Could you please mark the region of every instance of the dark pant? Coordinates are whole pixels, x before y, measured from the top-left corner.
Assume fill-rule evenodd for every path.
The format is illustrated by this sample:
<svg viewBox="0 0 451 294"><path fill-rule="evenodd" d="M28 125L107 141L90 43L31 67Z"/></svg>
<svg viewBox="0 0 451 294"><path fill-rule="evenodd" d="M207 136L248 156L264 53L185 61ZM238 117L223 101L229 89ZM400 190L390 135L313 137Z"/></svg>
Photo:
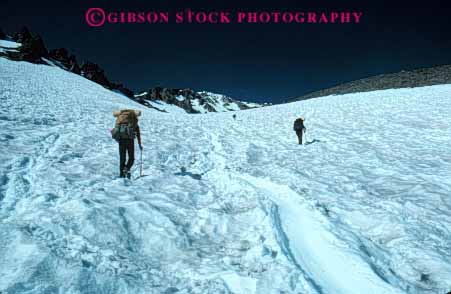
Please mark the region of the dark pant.
<svg viewBox="0 0 451 294"><path fill-rule="evenodd" d="M303 130L298 130L297 129L296 134L298 137L299 144L302 144Z"/></svg>
<svg viewBox="0 0 451 294"><path fill-rule="evenodd" d="M123 139L119 141L120 166L120 174L123 175L124 168L125 168L129 171L133 165L134 161L134 140L132 139ZM128 152L128 160L126 164L126 155Z"/></svg>

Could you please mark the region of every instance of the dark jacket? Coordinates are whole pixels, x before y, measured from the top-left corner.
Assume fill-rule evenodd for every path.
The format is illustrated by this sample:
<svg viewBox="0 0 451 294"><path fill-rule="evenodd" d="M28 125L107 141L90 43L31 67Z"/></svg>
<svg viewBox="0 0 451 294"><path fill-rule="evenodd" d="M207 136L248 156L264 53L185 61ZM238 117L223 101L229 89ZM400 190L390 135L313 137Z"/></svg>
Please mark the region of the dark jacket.
<svg viewBox="0 0 451 294"><path fill-rule="evenodd" d="M294 131L301 131L305 129L304 122L301 118L299 118L295 120L293 127Z"/></svg>

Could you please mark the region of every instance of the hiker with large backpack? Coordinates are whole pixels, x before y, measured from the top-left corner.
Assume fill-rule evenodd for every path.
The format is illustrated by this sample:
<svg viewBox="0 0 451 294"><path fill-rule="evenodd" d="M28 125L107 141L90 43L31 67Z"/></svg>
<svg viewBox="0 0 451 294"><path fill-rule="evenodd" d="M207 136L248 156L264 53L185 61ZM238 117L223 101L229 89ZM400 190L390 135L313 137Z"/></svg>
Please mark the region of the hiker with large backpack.
<svg viewBox="0 0 451 294"><path fill-rule="evenodd" d="M307 132L306 131L306 129L304 125L304 119L305 118L301 117L295 120L293 128L297 135L299 144L302 145L303 133Z"/></svg>
<svg viewBox="0 0 451 294"><path fill-rule="evenodd" d="M130 170L133 165L134 161L134 142L135 136L138 140L139 147L142 152L143 147L142 146L140 130L138 123L138 118L141 114L141 111L137 110L129 109L123 109L125 110L114 111L112 116L116 117L116 121L114 129L111 132L113 138L119 143L120 165L120 177L125 177L130 178L131 176ZM128 153L128 161L125 159Z"/></svg>

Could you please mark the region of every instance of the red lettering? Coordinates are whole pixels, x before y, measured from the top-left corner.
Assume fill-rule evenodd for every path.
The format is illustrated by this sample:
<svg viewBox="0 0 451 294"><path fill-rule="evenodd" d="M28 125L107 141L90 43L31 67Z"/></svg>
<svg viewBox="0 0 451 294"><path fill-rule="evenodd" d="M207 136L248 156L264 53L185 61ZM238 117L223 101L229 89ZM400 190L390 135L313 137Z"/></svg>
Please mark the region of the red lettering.
<svg viewBox="0 0 451 294"><path fill-rule="evenodd" d="M199 23L205 23L207 20L207 15L203 12L198 12L200 13L196 13L196 22Z"/></svg>
<svg viewBox="0 0 451 294"><path fill-rule="evenodd" d="M281 14L280 12L272 12L273 20L274 23L279 23L279 19Z"/></svg>
<svg viewBox="0 0 451 294"><path fill-rule="evenodd" d="M176 12L176 23L183 23L183 12Z"/></svg>
<svg viewBox="0 0 451 294"><path fill-rule="evenodd" d="M158 21L158 17L156 13L152 12L149 12L147 15L147 22L150 23L156 23Z"/></svg>
<svg viewBox="0 0 451 294"><path fill-rule="evenodd" d="M108 12L107 19L110 24L111 23L117 23L117 13L113 12L109 13Z"/></svg>
<svg viewBox="0 0 451 294"><path fill-rule="evenodd" d="M351 19L351 14L348 12L344 13L341 13L341 22L344 23L350 23Z"/></svg>
<svg viewBox="0 0 451 294"><path fill-rule="evenodd" d="M292 13L284 13L282 17L283 18L283 22L286 23L291 23L293 21L293 17Z"/></svg>
<svg viewBox="0 0 451 294"><path fill-rule="evenodd" d="M248 14L248 23L257 23L257 13L253 12L249 13Z"/></svg>
<svg viewBox="0 0 451 294"><path fill-rule="evenodd" d="M137 16L137 22L140 23L144 23L145 21L145 13L143 12L139 12Z"/></svg>
<svg viewBox="0 0 451 294"><path fill-rule="evenodd" d="M242 12L238 12L238 17L237 19L238 23L242 23L245 18L246 20L246 13Z"/></svg>
<svg viewBox="0 0 451 294"><path fill-rule="evenodd" d="M135 23L136 21L136 14L133 12L128 12L127 17L128 24L129 23Z"/></svg>
<svg viewBox="0 0 451 294"><path fill-rule="evenodd" d="M328 23L328 19L326 15L323 13L322 13L319 20L319 23Z"/></svg>
<svg viewBox="0 0 451 294"><path fill-rule="evenodd" d="M331 15L331 20L330 18L331 23L335 23L335 21L339 18L339 14L335 12L332 12Z"/></svg>
<svg viewBox="0 0 451 294"><path fill-rule="evenodd" d="M301 13L296 13L295 16L295 21L298 23L303 23L305 22L304 13L300 12Z"/></svg>
<svg viewBox="0 0 451 294"><path fill-rule="evenodd" d="M189 9L187 10L188 18L188 23L192 23L193 16L193 12Z"/></svg>
<svg viewBox="0 0 451 294"><path fill-rule="evenodd" d="M316 13L309 12L308 14L308 18L307 22L310 23L316 23Z"/></svg>
<svg viewBox="0 0 451 294"><path fill-rule="evenodd" d="M223 23L229 23L231 22L229 16L230 13L226 12L221 12L220 15L220 22Z"/></svg>
<svg viewBox="0 0 451 294"><path fill-rule="evenodd" d="M218 23L218 13L216 12L211 12L209 13L208 14L208 22L211 23Z"/></svg>
<svg viewBox="0 0 451 294"><path fill-rule="evenodd" d="M268 14L270 13L265 12L261 12L263 13L260 13L259 21L263 23L269 23L271 19L270 15Z"/></svg>
<svg viewBox="0 0 451 294"><path fill-rule="evenodd" d="M355 19L355 23L360 23L360 19L363 14L362 12L354 12L353 15Z"/></svg>

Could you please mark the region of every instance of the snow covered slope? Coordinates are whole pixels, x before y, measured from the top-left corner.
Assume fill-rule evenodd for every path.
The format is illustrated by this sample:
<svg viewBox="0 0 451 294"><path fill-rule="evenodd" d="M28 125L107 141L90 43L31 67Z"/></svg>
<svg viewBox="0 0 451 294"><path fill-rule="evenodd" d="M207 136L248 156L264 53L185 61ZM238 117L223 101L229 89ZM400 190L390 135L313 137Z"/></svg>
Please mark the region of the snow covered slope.
<svg viewBox="0 0 451 294"><path fill-rule="evenodd" d="M163 113L147 108L86 79L58 68L0 59L0 207L0 293L361 293L445 293L451 289L451 138L451 85L383 91L322 98L240 112L235 121L229 113L213 113L196 116ZM108 133L114 122L111 112L122 107L142 109L141 127L143 138L144 177L130 182L118 178L118 150ZM306 117L308 145L298 146L291 124L300 114ZM133 175L139 174L139 157Z"/></svg>

